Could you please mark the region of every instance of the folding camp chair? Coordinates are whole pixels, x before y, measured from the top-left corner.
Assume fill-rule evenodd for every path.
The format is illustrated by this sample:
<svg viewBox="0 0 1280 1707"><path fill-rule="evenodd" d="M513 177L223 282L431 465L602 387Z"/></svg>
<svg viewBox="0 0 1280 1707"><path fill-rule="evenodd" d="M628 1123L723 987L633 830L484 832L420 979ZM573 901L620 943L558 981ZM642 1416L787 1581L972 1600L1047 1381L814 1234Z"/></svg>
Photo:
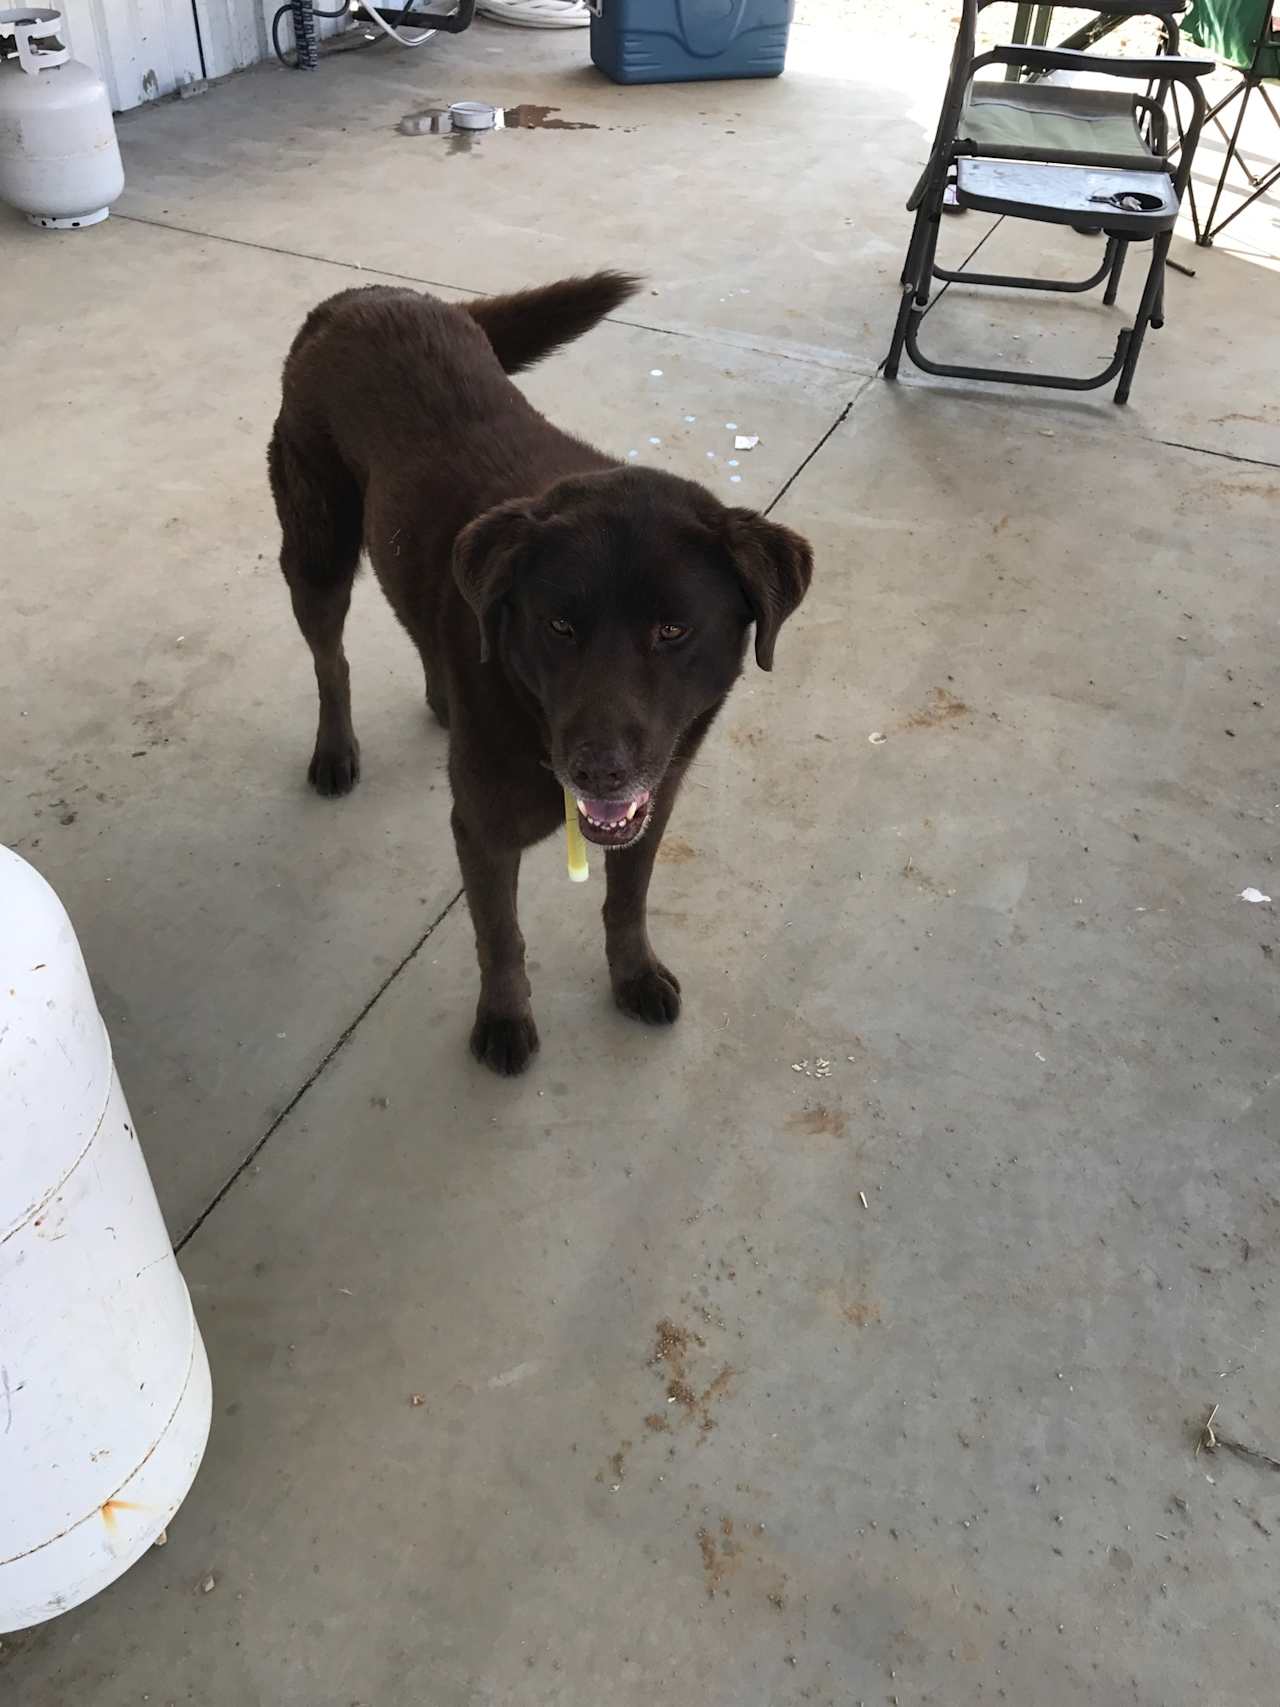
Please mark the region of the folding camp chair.
<svg viewBox="0 0 1280 1707"><path fill-rule="evenodd" d="M1205 122L1212 122L1226 145L1226 154L1207 217L1201 221L1193 182L1187 195L1198 245L1209 247L1218 233L1280 181L1280 160L1259 174L1253 171L1239 141L1252 96L1257 93L1279 128L1280 112L1266 82L1280 80L1280 0L1196 0L1181 27L1190 40L1235 68L1241 74L1230 91L1206 111ZM1220 220L1216 217L1233 165L1240 169L1251 193ZM1233 129L1228 133L1223 115L1236 101L1240 101Z"/></svg>
<svg viewBox="0 0 1280 1707"><path fill-rule="evenodd" d="M1123 59L1017 44L975 53L977 13L995 0L964 0L943 110L929 161L907 205L917 215L902 274L902 299L883 374L896 380L903 352L922 371L947 377L1085 391L1119 378L1114 401L1125 404L1148 326L1162 326L1165 261L1207 105L1198 80L1214 68L1211 61L1191 61L1166 53L1150 59ZM1128 250L1133 242L1151 242L1153 254L1134 323L1119 333L1113 358L1100 373L1079 377L941 363L922 354L918 339L934 280L1021 289L1082 293L1105 281L1104 302L1113 306ZM1101 265L1088 279L1063 281L943 269L934 263L947 188L959 206L1041 223L1099 227L1107 239ZM1148 83L1149 93L977 79L976 74L990 65L1021 67L1035 72L1074 71ZM1171 84L1188 89L1192 111L1176 167L1171 157L1164 101ZM1101 13L1156 17L1166 25L1182 8L1182 0L1091 0Z"/></svg>

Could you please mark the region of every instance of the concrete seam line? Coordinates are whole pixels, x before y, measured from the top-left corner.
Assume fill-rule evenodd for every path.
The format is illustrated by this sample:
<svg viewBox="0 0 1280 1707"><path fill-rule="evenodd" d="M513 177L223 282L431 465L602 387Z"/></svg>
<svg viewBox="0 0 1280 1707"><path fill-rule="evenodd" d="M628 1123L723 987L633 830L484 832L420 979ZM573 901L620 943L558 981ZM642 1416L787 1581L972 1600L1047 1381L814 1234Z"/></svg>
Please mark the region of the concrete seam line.
<svg viewBox="0 0 1280 1707"><path fill-rule="evenodd" d="M372 280L388 279L429 289L452 291L464 296L481 298L492 293L461 285L312 253L224 234L208 232L142 216L117 213L113 216L119 220L210 242L218 242L343 270L360 272ZM629 319L619 315L608 315L603 323L649 331L661 336L703 342L720 347L761 355L771 359L857 376L856 357L850 357L847 364L798 355L781 353L767 346L683 327L665 326Z"/></svg>

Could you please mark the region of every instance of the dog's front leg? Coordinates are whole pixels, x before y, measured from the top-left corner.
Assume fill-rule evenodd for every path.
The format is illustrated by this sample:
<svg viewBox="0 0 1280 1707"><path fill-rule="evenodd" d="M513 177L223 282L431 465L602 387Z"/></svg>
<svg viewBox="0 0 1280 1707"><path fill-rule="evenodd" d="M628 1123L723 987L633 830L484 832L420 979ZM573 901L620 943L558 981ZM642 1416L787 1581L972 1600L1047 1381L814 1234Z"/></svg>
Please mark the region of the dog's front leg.
<svg viewBox="0 0 1280 1707"><path fill-rule="evenodd" d="M530 1002L530 987L525 968L525 946L517 917L517 892L520 849L492 846L468 826L455 806L452 817L452 827L475 933L481 980L480 995L470 1045L475 1057L501 1075L515 1075L523 1072L540 1044Z"/></svg>
<svg viewBox="0 0 1280 1707"><path fill-rule="evenodd" d="M622 1011L651 1024L674 1024L680 1013L680 985L677 977L654 955L647 932L647 896L657 853L683 774L672 765L659 788L650 825L637 845L606 853L607 890L603 913L609 970L616 1004Z"/></svg>

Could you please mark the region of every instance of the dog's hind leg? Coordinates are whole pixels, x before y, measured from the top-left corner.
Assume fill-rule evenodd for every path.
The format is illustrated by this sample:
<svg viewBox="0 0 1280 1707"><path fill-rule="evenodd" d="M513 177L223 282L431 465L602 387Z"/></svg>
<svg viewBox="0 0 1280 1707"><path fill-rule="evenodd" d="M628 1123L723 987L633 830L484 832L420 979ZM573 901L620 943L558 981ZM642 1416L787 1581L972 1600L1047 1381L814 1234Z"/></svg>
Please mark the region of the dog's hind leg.
<svg viewBox="0 0 1280 1707"><path fill-rule="evenodd" d="M269 475L282 530L280 566L288 584L298 625L312 652L319 696L318 730L307 778L321 795L336 796L350 792L359 776L359 746L352 724L348 665L343 645L343 631L361 547L362 503L358 486L330 447L312 442L298 444L278 421L268 451Z"/></svg>

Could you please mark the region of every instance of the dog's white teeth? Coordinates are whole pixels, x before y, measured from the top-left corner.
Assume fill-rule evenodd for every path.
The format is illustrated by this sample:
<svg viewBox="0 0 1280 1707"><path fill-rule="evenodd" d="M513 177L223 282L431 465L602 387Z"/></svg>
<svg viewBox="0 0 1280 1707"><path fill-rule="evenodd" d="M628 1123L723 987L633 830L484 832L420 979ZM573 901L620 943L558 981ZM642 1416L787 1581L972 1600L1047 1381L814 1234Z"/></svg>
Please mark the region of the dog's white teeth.
<svg viewBox="0 0 1280 1707"><path fill-rule="evenodd" d="M580 798L575 798L575 804L584 817L589 817L586 810L585 802Z"/></svg>
<svg viewBox="0 0 1280 1707"><path fill-rule="evenodd" d="M630 823L633 820L638 810L639 805L638 801L634 801L629 805L624 822Z"/></svg>

